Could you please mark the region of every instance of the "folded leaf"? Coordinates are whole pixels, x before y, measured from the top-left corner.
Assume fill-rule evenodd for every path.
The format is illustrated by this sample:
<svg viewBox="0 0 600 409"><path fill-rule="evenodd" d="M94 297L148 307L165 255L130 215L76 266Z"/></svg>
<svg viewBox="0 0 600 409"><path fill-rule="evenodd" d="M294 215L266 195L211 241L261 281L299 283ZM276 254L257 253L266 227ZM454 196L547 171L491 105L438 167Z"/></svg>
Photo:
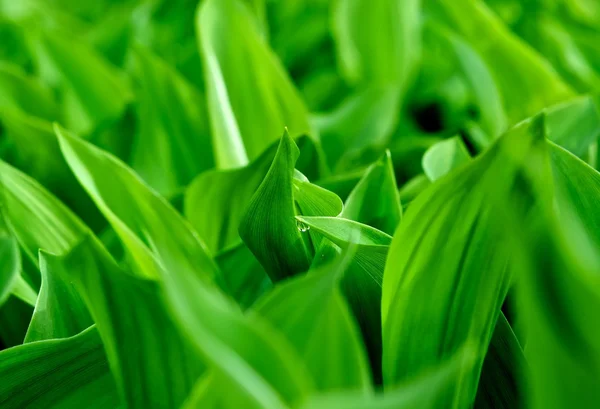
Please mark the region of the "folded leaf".
<svg viewBox="0 0 600 409"><path fill-rule="evenodd" d="M336 195L300 179L294 179L294 166L300 152L289 134L285 131L275 156L267 174L252 198L241 221L239 228L240 235L246 244L261 263L273 281L307 271L314 251L307 230L297 223L294 217L297 213L312 215L338 215L342 209L342 203Z"/></svg>

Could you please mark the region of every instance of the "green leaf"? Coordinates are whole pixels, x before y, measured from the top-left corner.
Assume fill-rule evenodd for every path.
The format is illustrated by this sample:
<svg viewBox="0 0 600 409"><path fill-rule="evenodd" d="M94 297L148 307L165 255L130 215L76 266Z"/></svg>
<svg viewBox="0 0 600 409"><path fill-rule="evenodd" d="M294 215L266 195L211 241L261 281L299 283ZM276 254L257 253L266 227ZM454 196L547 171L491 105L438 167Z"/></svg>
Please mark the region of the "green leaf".
<svg viewBox="0 0 600 409"><path fill-rule="evenodd" d="M510 253L505 246L497 245L512 231L504 231L497 222L495 212L508 201L513 201L526 210L531 209L536 201L515 188L522 185L524 167L544 160L546 151L543 115L521 124L502 137L491 149L467 166L431 186L412 203L392 243L384 275L382 307L383 322L384 378L386 385L395 385L454 354L459 346L470 341L484 351L492 336L492 331L511 280L511 274L507 266ZM473 402L483 358L477 361L473 370L458 378L454 390L446 397L451 401L457 398L458 407L467 407Z"/></svg>
<svg viewBox="0 0 600 409"><path fill-rule="evenodd" d="M162 60L140 47L135 47L133 51L129 66L138 84L136 108L138 123L131 159L131 166L145 181L163 195L171 195L178 189L187 185L199 173L213 167L214 163L204 96Z"/></svg>
<svg viewBox="0 0 600 409"><path fill-rule="evenodd" d="M2 306L0 306L0 335L1 345L8 347L19 345L23 343L33 311L33 307L14 295L10 295Z"/></svg>
<svg viewBox="0 0 600 409"><path fill-rule="evenodd" d="M128 407L143 408L176 407L181 404L202 372L204 366L195 347L175 326L163 301L159 283L121 270L93 236L88 236L64 256L58 257L42 252L41 258L55 276L73 283L95 319L113 373L120 391Z"/></svg>
<svg viewBox="0 0 600 409"><path fill-rule="evenodd" d="M219 168L227 168L246 165L247 159L254 160L274 141L280 137L282 128L287 127L293 138L305 133L315 137L309 124L307 110L287 74L261 34L254 17L244 4L237 0L205 0L200 4L197 17L197 26L200 50L206 69L206 82L208 86L208 105L211 121L216 161ZM227 40L223 36L224 31L228 33Z"/></svg>
<svg viewBox="0 0 600 409"><path fill-rule="evenodd" d="M509 124L513 124L534 114L545 107L565 100L573 96L573 91L559 77L547 60L509 31L482 0L444 0L440 2L429 2L436 5L433 10L439 11L438 17L450 27L458 32L480 55L491 71L501 93ZM507 74L512 72L520 72L518 76Z"/></svg>
<svg viewBox="0 0 600 409"><path fill-rule="evenodd" d="M341 284L341 288L360 327L370 360L373 378L374 382L379 386L382 382L381 358L382 354L381 327L381 289L386 258L392 238L388 235L369 226L350 220L340 218L320 217L298 217L299 220L314 231L323 235L333 243L343 249L353 249L352 260L344 272ZM332 254L337 254L336 247L326 242L321 246L312 265L319 265L329 262Z"/></svg>
<svg viewBox="0 0 600 409"><path fill-rule="evenodd" d="M498 318L489 348L484 361L476 399L475 408L520 408L524 406L525 383L524 385L525 376L528 366L524 353L511 327L503 313L501 313Z"/></svg>
<svg viewBox="0 0 600 409"><path fill-rule="evenodd" d="M19 271L21 262L20 258L20 254L16 240L9 236L3 234L0 238L0 306L2 306L10 294L12 292L21 271Z"/></svg>
<svg viewBox="0 0 600 409"><path fill-rule="evenodd" d="M308 234L303 234L302 226L298 226L294 217L297 213L311 215L338 215L342 209L341 201L337 196L315 185L310 185L306 180L294 179L294 166L299 155L299 149L286 131L282 138L275 156L267 174L252 198L241 221L238 232L246 244L261 263L273 281L307 271L314 251Z"/></svg>
<svg viewBox="0 0 600 409"><path fill-rule="evenodd" d="M584 96L569 101L546 109L548 139L561 146L576 155L581 157L586 153L590 145L600 137L600 98L596 97Z"/></svg>
<svg viewBox="0 0 600 409"><path fill-rule="evenodd" d="M371 390L370 379L364 347L355 323L348 309L339 287L342 276L352 255L348 254L344 257L328 265L322 265L316 270L301 276L291 278L277 286L256 304L254 310L264 317L283 333L297 349L315 380L317 389L324 391L331 390L360 390L366 393Z"/></svg>
<svg viewBox="0 0 600 409"><path fill-rule="evenodd" d="M3 215L9 228L27 255L37 264L39 248L57 254L63 254L79 241L89 230L73 213L32 179L6 164L0 161L0 188L2 192ZM69 281L58 279L40 262L41 285L33 316L26 337L26 342L47 339L73 336L91 325L92 321L83 303ZM27 277L31 283L35 283L38 277Z"/></svg>
<svg viewBox="0 0 600 409"><path fill-rule="evenodd" d="M3 122L6 111L15 110L49 120L55 119L57 114L58 108L50 90L36 79L29 76L24 72L18 66L4 62L0 62L0 112L2 112L0 118Z"/></svg>
<svg viewBox="0 0 600 409"><path fill-rule="evenodd" d="M99 126L111 123L118 119L123 113L127 104L132 101L132 94L128 85L115 69L93 50L82 42L72 41L62 34L54 32L32 34L31 42L37 70L44 81L51 86L60 88L62 92L59 105L62 109L62 117L68 127L87 135Z"/></svg>
<svg viewBox="0 0 600 409"><path fill-rule="evenodd" d="M412 408L431 409L442 407L453 407L447 405L443 398L454 386L455 381L461 374L470 370L475 363L475 355L472 349L464 346L457 354L426 373L395 389L386 389L384 393L379 393L370 396L360 395L356 393L335 393L311 396L300 408L305 409L327 409L331 408L348 409L408 409Z"/></svg>
<svg viewBox="0 0 600 409"><path fill-rule="evenodd" d="M213 254L230 247L240 241L238 228L248 204L270 168L278 146L274 144L248 166L236 169L207 171L195 178L186 191L184 199L184 213L186 217L203 239L209 249Z"/></svg>
<svg viewBox="0 0 600 409"><path fill-rule="evenodd" d="M421 0L411 0L401 3L393 1L383 1L375 4L362 0L341 0L334 3L333 32L342 71L348 81L355 85L369 83L393 83L403 92L408 85L420 57Z"/></svg>
<svg viewBox="0 0 600 409"><path fill-rule="evenodd" d="M94 326L75 336L63 339L40 341L16 347L0 352L0 404L3 408L14 409L29 407L38 407L62 409L73 408L122 408L113 379L110 373L102 343Z"/></svg>
<svg viewBox="0 0 600 409"><path fill-rule="evenodd" d="M241 388L249 392L266 408L281 407L282 401L295 402L311 390L312 384L305 368L285 339L264 322L244 317L241 312L212 282L219 273L196 234L170 205L152 191L125 165L112 156L87 143L68 134L57 127L56 129L64 155L80 181L112 225L135 264L137 273L154 279L159 278L164 297L180 330L186 334L210 364L216 366ZM170 239L177 236L177 242Z"/></svg>
<svg viewBox="0 0 600 409"><path fill-rule="evenodd" d="M428 149L423 158L423 169L425 174L431 181L435 181L456 168L470 161L471 157L461 138L456 136L437 143Z"/></svg>
<svg viewBox="0 0 600 409"><path fill-rule="evenodd" d="M390 153L386 151L385 155L379 160L368 168L359 182L354 188L346 200L342 217L369 225L390 235L394 233L402 217L402 208L400 203L394 171ZM373 197L379 197L376 202L371 201Z"/></svg>

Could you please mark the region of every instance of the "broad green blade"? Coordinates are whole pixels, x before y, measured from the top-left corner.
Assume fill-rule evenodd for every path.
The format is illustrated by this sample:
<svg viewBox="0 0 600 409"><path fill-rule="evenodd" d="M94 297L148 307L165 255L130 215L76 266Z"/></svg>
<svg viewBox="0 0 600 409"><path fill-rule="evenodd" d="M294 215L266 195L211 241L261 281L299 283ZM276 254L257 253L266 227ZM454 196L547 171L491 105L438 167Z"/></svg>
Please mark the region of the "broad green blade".
<svg viewBox="0 0 600 409"><path fill-rule="evenodd" d="M204 365L196 349L186 336L176 328L163 300L159 283L129 273L120 269L93 236L88 236L68 253L60 258L43 252L41 258L55 276L73 283L85 301L94 318L105 347L110 366L120 391L129 408L152 408L175 407L181 404L204 369Z"/></svg>
<svg viewBox="0 0 600 409"><path fill-rule="evenodd" d="M509 124L513 124L530 116L550 105L566 100L575 94L562 80L547 61L538 53L508 30L482 0L444 0L439 2L427 2L436 11L440 12L436 15L451 28L459 33L480 55L492 73L502 97ZM517 71L521 75L510 75Z"/></svg>
<svg viewBox="0 0 600 409"><path fill-rule="evenodd" d="M501 313L498 318L489 348L484 361L475 404L475 408L488 409L511 409L524 407L524 397L526 390L526 377L528 366L524 353L512 329L505 316Z"/></svg>
<svg viewBox="0 0 600 409"><path fill-rule="evenodd" d="M218 277L219 272L212 259L208 256L203 242L185 221L181 215L160 196L152 190L129 168L116 158L88 143L68 133L57 126L55 130L58 136L62 152L73 172L113 227L139 268L139 272L155 278L161 274L159 264L172 274L174 279L197 280L210 283Z"/></svg>
<svg viewBox="0 0 600 409"><path fill-rule="evenodd" d="M254 398L253 394L245 391L233 382L224 374L216 370L210 370L198 380L192 392L184 404L180 409L195 409L208 408L231 409L243 408L252 409L264 409L260 401ZM273 406L273 409L286 409L287 407L283 405L281 406Z"/></svg>
<svg viewBox="0 0 600 409"><path fill-rule="evenodd" d="M392 237L385 233L370 226L359 223L355 221L339 217L320 217L296 216L297 220L306 225L313 230L323 235L340 247L345 248L352 244L357 244L360 246L387 246L392 242Z"/></svg>
<svg viewBox="0 0 600 409"><path fill-rule="evenodd" d="M55 119L57 114L58 109L50 89L39 82L36 78L29 76L18 66L5 62L0 62L0 102L0 120L5 121L4 115L10 110L15 110L49 120Z"/></svg>
<svg viewBox="0 0 600 409"><path fill-rule="evenodd" d="M131 155L131 166L149 185L165 196L169 196L182 187L187 186L192 179L201 172L214 167L211 141L204 96L162 60L140 46L133 49L130 68L138 86L136 110L137 114L137 130Z"/></svg>
<svg viewBox="0 0 600 409"><path fill-rule="evenodd" d="M394 171L390 153L387 150L383 157L368 168L359 182L354 188L346 200L343 212L341 216L371 226L388 234L393 235L402 217L402 208L400 203ZM377 196L376 202L372 199Z"/></svg>
<svg viewBox="0 0 600 409"><path fill-rule="evenodd" d="M337 390L360 390L366 393L372 389L365 351L355 322L350 313L340 290L340 281L353 255L347 254L340 259L336 260L331 264L323 265L305 275L294 277L278 285L262 299L252 309L269 321L284 334L297 349L315 380L317 389L322 391Z"/></svg>
<svg viewBox="0 0 600 409"><path fill-rule="evenodd" d="M585 96L574 99L562 104L551 107L546 110L548 139L561 146L575 155L580 157L588 152L588 147L600 137L600 97Z"/></svg>
<svg viewBox="0 0 600 409"><path fill-rule="evenodd" d="M393 0L380 1L374 4L365 0L335 0L333 12L334 19L332 29L337 48L337 52L341 70L349 82L356 85L373 84L395 84L403 94L414 72L420 57L421 23L421 0L408 0L401 3Z"/></svg>
<svg viewBox="0 0 600 409"><path fill-rule="evenodd" d="M324 215L335 216L342 211L342 203L336 195L306 181L301 178L295 178L294 167L300 151L286 131L281 140L276 154L266 176L254 194L239 225L239 234L246 244L261 263L273 281L307 271L310 265L314 250L311 240L312 236L293 218L297 213L312 215Z"/></svg>
<svg viewBox="0 0 600 409"><path fill-rule="evenodd" d="M33 36L30 40L33 48L33 54L38 73L46 83L62 90L62 97L60 104L62 111L62 117L69 128L86 135L91 133L96 127L114 122L122 115L126 107L132 100L132 94L129 86L119 74L118 71L86 44L78 41L72 41L63 34L46 31Z"/></svg>
<svg viewBox="0 0 600 409"><path fill-rule="evenodd" d="M464 347L452 357L426 373L394 389L387 389L382 393L366 396L351 392L343 393L336 393L311 396L300 408L305 409L422 409L453 408L453 405L449 405L443 400L448 390L452 389L456 380L462 373L470 371L474 364L476 356L472 348Z"/></svg>
<svg viewBox="0 0 600 409"><path fill-rule="evenodd" d="M37 292L31 288L31 286L23 279L23 275L19 274L16 279L14 285L12 289L12 294L19 299L34 308L38 297Z"/></svg>
<svg viewBox="0 0 600 409"><path fill-rule="evenodd" d="M81 182L118 234L129 255L135 262L136 272L150 278L160 278L164 298L180 330L186 333L191 341L209 363L216 366L242 388L255 394L264 407L277 407L282 402L295 402L312 389L312 384L303 365L285 338L261 320L244 318L241 312L213 283L219 272L197 235L170 205L150 189L124 164L105 152L56 128L63 154Z"/></svg>
<svg viewBox="0 0 600 409"><path fill-rule="evenodd" d="M248 204L270 168L278 145L274 144L248 166L236 169L207 171L195 178L186 191L184 199L184 214L191 224L203 239L209 249L213 254L237 244L240 240L238 228Z"/></svg>
<svg viewBox="0 0 600 409"><path fill-rule="evenodd" d="M423 157L423 169L426 176L432 181L434 181L444 176L454 169L470 161L471 157L465 145L460 137L456 136L437 143L427 150Z"/></svg>
<svg viewBox="0 0 600 409"><path fill-rule="evenodd" d="M79 241L89 230L70 210L32 179L6 164L0 161L0 187L2 191L2 201L4 218L11 232L16 238L26 254L37 264L40 249L56 254L63 254ZM26 342L73 336L88 327L93 323L82 301L70 282L59 279L50 272L43 263L40 263L41 285L33 316L27 333ZM30 283L36 283L29 278Z"/></svg>
<svg viewBox="0 0 600 409"><path fill-rule="evenodd" d="M293 137L306 133L314 137L309 124L307 110L286 72L260 32L257 21L245 4L238 0L204 0L199 7L197 17L197 32L199 44L206 70L208 104L211 120L216 161L219 168L227 168L245 165L248 159L254 160L274 141L280 137L282 129L286 126ZM223 37L224 32L228 33L227 38Z"/></svg>
<svg viewBox="0 0 600 409"><path fill-rule="evenodd" d="M600 311L600 285L598 273L600 269L600 256L597 245L586 233L581 219L568 208L563 208L557 217L551 213L552 209L548 206L535 215L537 223L513 243L513 249L519 260L520 286L520 305L529 325L529 332L525 353L530 366L531 377L528 392L528 407L535 409L555 409L568 407L595 408L600 398L600 391L597 386L600 375L600 336L598 327L594 324L595 318ZM515 216L511 222L521 225L525 217L530 220L531 216L515 211ZM546 188L546 180L540 179L541 189Z"/></svg>
<svg viewBox="0 0 600 409"><path fill-rule="evenodd" d="M110 372L101 340L95 327L91 327L78 335L64 339L40 341L8 349L0 352L0 406L7 409L33 408L38 407L57 409L99 408L122 408L115 384Z"/></svg>
<svg viewBox="0 0 600 409"><path fill-rule="evenodd" d="M0 237L0 307L2 306L14 288L20 274L21 260L18 245L15 239L3 233Z"/></svg>
<svg viewBox="0 0 600 409"><path fill-rule="evenodd" d="M502 137L484 154L460 170L435 183L412 203L391 245L384 276L382 307L383 322L384 380L386 385L393 386L448 358L466 341L485 351L492 336L493 328L512 279L508 265L510 253L502 243L511 232L497 218L496 212L511 201L526 211L532 209L536 201L520 189L524 182L523 169L533 163L537 164L547 159L543 115L522 123ZM482 356L471 371L458 378L454 390L447 395L448 402L459 402L458 407L467 407L474 401L477 383L483 362Z"/></svg>

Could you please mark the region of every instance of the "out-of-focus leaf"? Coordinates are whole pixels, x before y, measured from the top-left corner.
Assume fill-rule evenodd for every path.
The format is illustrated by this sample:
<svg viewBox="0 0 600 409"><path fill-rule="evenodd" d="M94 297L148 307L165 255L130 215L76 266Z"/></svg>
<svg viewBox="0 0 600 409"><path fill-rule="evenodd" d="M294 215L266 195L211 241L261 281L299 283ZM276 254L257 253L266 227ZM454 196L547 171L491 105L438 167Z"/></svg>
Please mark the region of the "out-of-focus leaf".
<svg viewBox="0 0 600 409"><path fill-rule="evenodd" d="M312 396L300 407L304 409L328 409L332 408L345 409L434 409L442 407L454 407L445 405L444 398L448 392L454 388L455 380L462 374L471 370L475 362L475 352L466 345L447 361L430 370L418 375L406 384L394 389L390 388L385 390L385 393L379 393L369 396L362 395L355 393L336 393Z"/></svg>
<svg viewBox="0 0 600 409"><path fill-rule="evenodd" d="M13 145L14 149L11 149L11 164L36 180L75 212L92 230L96 231L104 225L104 221L70 171L61 153L50 122L18 112L13 111L4 113L2 120L6 137Z"/></svg>
<svg viewBox="0 0 600 409"><path fill-rule="evenodd" d="M159 283L121 270L93 236L88 236L65 255L60 257L42 253L41 258L55 276L73 282L94 317L119 389L128 407L137 408L151 408L174 407L181 404L204 369L204 365L192 343L175 326L162 299ZM161 371L164 376L156 377Z"/></svg>
<svg viewBox="0 0 600 409"><path fill-rule="evenodd" d="M143 179L160 193L167 196L174 193L178 189L187 185L197 174L214 166L208 119L203 95L163 61L141 47L136 47L132 54L131 67L134 77L139 83L137 94L137 132L131 156L131 165Z"/></svg>
<svg viewBox="0 0 600 409"><path fill-rule="evenodd" d="M423 157L423 169L425 174L431 181L435 181L448 173L454 169L464 164L469 162L471 158L469 153L460 137L456 136L437 143L427 150Z"/></svg>
<svg viewBox="0 0 600 409"><path fill-rule="evenodd" d="M480 0L444 0L437 2L432 1L428 3L449 26L460 34L481 56L491 71L501 93L509 124L513 124L534 114L545 107L565 100L573 96L573 91L562 80L547 61L533 49L509 31L492 11ZM521 75L508 75L513 72L519 72Z"/></svg>
<svg viewBox="0 0 600 409"><path fill-rule="evenodd" d="M369 225L390 235L394 234L402 216L402 208L400 204L396 181L390 153L386 151L385 155L379 160L368 168L359 182L354 188L346 200L342 217ZM373 197L377 197L378 201L373 201Z"/></svg>
<svg viewBox="0 0 600 409"><path fill-rule="evenodd" d="M309 124L307 110L284 69L260 33L255 19L245 5L237 0L205 0L200 5L197 17L197 26L201 53L206 67L208 90L208 104L211 120L216 161L219 168L245 165L245 154L251 160L257 158L271 143L279 138L283 128L287 127L293 138L305 133L315 137ZM227 40L223 36L224 31L228 33ZM242 140L244 149L239 145Z"/></svg>
<svg viewBox="0 0 600 409"><path fill-rule="evenodd" d="M20 272L19 271L21 262L20 261L20 254L16 240L10 236L2 234L0 237L0 305L1 307L12 291Z"/></svg>
<svg viewBox="0 0 600 409"><path fill-rule="evenodd" d="M399 192L400 199L403 204L406 208L408 204L417 198L419 194L426 190L431 184L430 180L425 174L421 174L414 177L402 186Z"/></svg>
<svg viewBox="0 0 600 409"><path fill-rule="evenodd" d="M354 84L391 83L400 88L396 92L403 92L410 80L420 57L421 0L409 0L401 3L396 1L382 1L375 3L363 0L339 0L334 3L334 16L333 31L339 60L342 71L349 82Z"/></svg>
<svg viewBox="0 0 600 409"><path fill-rule="evenodd" d="M586 153L590 145L600 137L600 97L584 96L546 109L548 139L561 146L576 155L580 157Z"/></svg>
<svg viewBox="0 0 600 409"><path fill-rule="evenodd" d="M41 32L30 39L38 71L42 79L48 84L61 90L61 99L59 105L62 109L62 117L69 128L87 135L99 126L108 124L117 120L123 113L127 104L131 103L132 95L129 86L116 70L92 49L81 42L71 41L65 35L54 32Z"/></svg>
<svg viewBox="0 0 600 409"><path fill-rule="evenodd" d="M485 351L492 336L494 326L509 286L511 275L507 266L510 252L502 243L507 234L502 223L498 223L495 211L507 201L513 201L529 211L536 202L515 188L523 183L523 167L530 162L544 160L546 151L543 115L521 124L507 133L483 155L457 172L435 183L412 203L391 245L384 276L382 305L384 358L384 380L386 385L394 385L454 354L459 346L468 341ZM457 379L455 387L445 398L459 407L468 407L474 402L477 382L483 362L482 356L472 370Z"/></svg>
<svg viewBox="0 0 600 409"><path fill-rule="evenodd" d="M394 87L387 85L370 87L350 96L331 112L314 116L313 121L320 134L323 148L330 167L338 171L353 169L357 166L369 164L375 160L383 151L390 139L397 123L397 113L399 109L399 98Z"/></svg>
<svg viewBox="0 0 600 409"><path fill-rule="evenodd" d="M557 145L550 143L551 161L555 192L555 198L559 212L572 212L581 220L588 235L596 244L600 246L600 216L598 212L598 206L600 206L600 173L572 154Z"/></svg>
<svg viewBox="0 0 600 409"><path fill-rule="evenodd" d="M490 408L501 409L516 409L524 407L524 394L525 388L523 384L528 367L523 351L511 327L503 313L501 313L498 318L489 348L484 361L475 404L475 408L482 409Z"/></svg>
<svg viewBox="0 0 600 409"><path fill-rule="evenodd" d="M38 295L36 291L32 289L30 285L23 278L22 273L16 277L12 292L13 295L32 307L35 307Z"/></svg>
<svg viewBox="0 0 600 409"><path fill-rule="evenodd" d="M83 237L89 229L67 208L32 179L6 164L0 161L0 182L2 210L7 225L27 255L37 264L37 252L41 249L58 254L66 252ZM41 278L41 287L33 316L26 337L27 342L45 339L69 337L75 335L91 325L92 321L80 298L69 282L59 279L46 269L46 265L40 264ZM28 277L30 282L36 283L36 277Z"/></svg>
<svg viewBox="0 0 600 409"><path fill-rule="evenodd" d="M181 409L195 409L208 408L231 409L241 408L254 409L263 409L259 402L253 399L252 395L243 390L224 374L215 370L208 371L203 377L199 379L190 395Z"/></svg>
<svg viewBox="0 0 600 409"><path fill-rule="evenodd" d="M119 397L109 369L102 343L95 327L92 327L71 338L41 341L20 346L0 352L0 406L9 409L32 408L38 407L58 409L77 408L121 408Z"/></svg>
<svg viewBox="0 0 600 409"><path fill-rule="evenodd" d="M312 384L304 366L284 337L261 320L246 318L211 281L219 276L219 271L195 233L171 206L151 190L124 164L105 152L56 128L64 155L80 181L107 218L121 239L139 274L153 278L160 278L164 296L181 331L187 334L206 360L228 376L235 384L249 393L264 408L279 408L285 402L296 402L312 389ZM178 241L169 240L172 235L178 237Z"/></svg>
<svg viewBox="0 0 600 409"><path fill-rule="evenodd" d="M50 90L34 78L29 76L18 67L6 62L0 62L0 120L4 121L4 115L6 111L16 109L22 112L49 120L56 119L58 108Z"/></svg>
<svg viewBox="0 0 600 409"><path fill-rule="evenodd" d="M294 166L300 152L289 134L285 132L281 140L276 154L267 174L253 196L241 221L239 232L241 237L266 270L272 280L277 281L288 276L307 271L314 252L311 242L311 238L295 220L294 216L299 213L313 216L320 215L336 216L342 209L342 203L336 195L306 181L294 178Z"/></svg>
<svg viewBox="0 0 600 409"><path fill-rule="evenodd" d="M600 399L597 381L600 375L600 347L598 327L592 324L600 309L600 297L599 284L600 258L597 248L586 234L582 221L569 206L562 208L558 218L550 213L551 209L549 205L534 215L519 212L518 208L513 210L514 217L509 220L517 225L522 225L524 220L534 219L536 223L512 243L518 264L520 277L520 304L527 320L529 331L525 353L531 369L528 407L554 409L567 407L594 408ZM547 189L547 179L538 178L539 189Z"/></svg>
<svg viewBox="0 0 600 409"><path fill-rule="evenodd" d="M364 347L355 323L348 309L339 287L341 279L352 255L347 254L331 264L322 266L304 275L292 278L277 286L256 304L255 311L269 321L285 335L296 348L303 358L315 381L317 389L324 391L333 390L360 390L366 393L371 390L370 377Z"/></svg>

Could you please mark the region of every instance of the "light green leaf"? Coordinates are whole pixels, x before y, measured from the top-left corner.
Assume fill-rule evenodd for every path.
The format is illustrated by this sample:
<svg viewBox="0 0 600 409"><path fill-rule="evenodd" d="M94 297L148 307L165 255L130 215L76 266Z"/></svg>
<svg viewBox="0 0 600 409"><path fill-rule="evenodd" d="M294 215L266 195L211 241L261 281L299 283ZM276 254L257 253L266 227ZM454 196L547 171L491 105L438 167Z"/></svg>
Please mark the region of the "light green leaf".
<svg viewBox="0 0 600 409"><path fill-rule="evenodd" d="M297 349L315 380L317 389L324 391L331 390L360 390L366 393L371 390L370 377L364 347L357 328L340 290L340 281L352 256L348 254L340 260L335 260L332 264L320 266L316 271L310 271L305 275L294 277L280 284L257 303L254 310L269 321L284 334Z"/></svg>
<svg viewBox="0 0 600 409"><path fill-rule="evenodd" d="M394 171L390 153L387 150L383 157L368 168L357 185L353 189L347 199L341 216L345 218L369 225L390 235L394 233L402 217L402 208L400 203ZM373 202L372 197L378 197L377 201Z"/></svg>
<svg viewBox="0 0 600 409"><path fill-rule="evenodd" d="M471 157L461 138L456 136L437 143L427 150L423 157L423 169L425 174L431 181L435 181L456 168L470 161Z"/></svg>
<svg viewBox="0 0 600 409"><path fill-rule="evenodd" d="M274 141L280 137L282 128L287 127L293 137L308 133L316 140L309 124L307 110L287 74L261 34L256 20L245 4L237 0L205 0L200 4L197 17L197 26L200 49L206 69L208 104L212 127L216 161L219 168L227 168L246 165L247 159L254 160ZM227 40L223 35L224 31L228 33Z"/></svg>
<svg viewBox="0 0 600 409"><path fill-rule="evenodd" d="M510 232L502 229L502 224L496 223L496 211L508 201L513 201L528 211L536 202L515 187L521 187L524 166L545 161L546 148L543 115L521 124L506 134L484 154L467 166L431 186L412 203L392 243L384 275L382 307L383 322L384 380L386 385L394 385L445 359L455 353L458 347L466 342L473 343L484 351L492 336L492 331L511 280L511 274L507 267L510 254L506 246L499 245ZM478 378L483 362L482 356L471 371L458 378L453 391L447 395L448 402L458 402L457 407L468 407L474 400Z"/></svg>
<svg viewBox="0 0 600 409"><path fill-rule="evenodd" d="M110 373L102 343L94 326L77 335L66 339L40 341L19 346L0 352L0 404L3 408L14 409L39 407L56 409L81 408L122 408L113 379Z"/></svg>
<svg viewBox="0 0 600 409"><path fill-rule="evenodd" d="M149 184L160 193L167 196L172 194L180 188L186 186L199 173L214 166L208 119L203 95L162 60L141 47L134 47L130 64L130 68L135 79L138 83L136 111L138 121L131 159L132 168Z"/></svg>
<svg viewBox="0 0 600 409"><path fill-rule="evenodd" d="M334 3L333 32L341 69L349 82L355 85L369 83L392 83L399 87L401 93L407 87L420 57L421 0L409 0L401 3L393 0L379 2L374 4L363 0L339 0Z"/></svg>

